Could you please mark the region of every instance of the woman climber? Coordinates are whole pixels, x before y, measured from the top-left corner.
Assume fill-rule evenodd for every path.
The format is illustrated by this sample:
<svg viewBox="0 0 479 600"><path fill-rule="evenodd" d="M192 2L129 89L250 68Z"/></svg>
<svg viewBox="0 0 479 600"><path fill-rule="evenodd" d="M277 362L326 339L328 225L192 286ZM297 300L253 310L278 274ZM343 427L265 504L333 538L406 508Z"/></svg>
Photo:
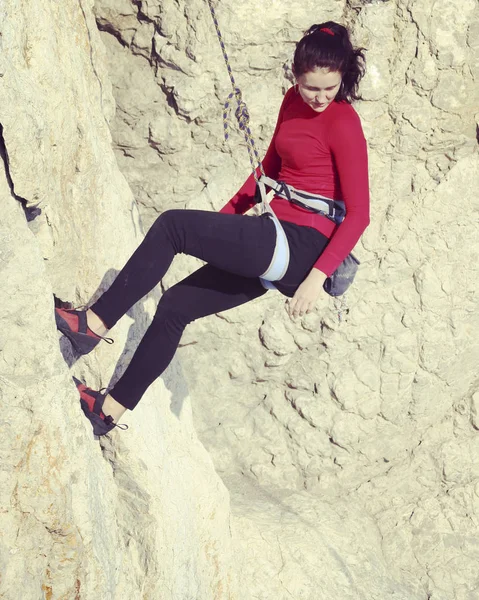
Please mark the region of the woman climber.
<svg viewBox="0 0 479 600"><path fill-rule="evenodd" d="M273 219L243 215L255 204L256 177L252 174L236 194L218 213L198 210L169 210L161 214L107 291L88 310L56 309L57 328L71 341L78 354L85 354L92 350L125 313L160 282L177 253L186 253L208 263L163 293L152 322L124 373L114 386L105 393L93 390L76 380L84 413L93 425L94 434L103 435L115 428L125 411L134 409L149 386L167 367L174 355L185 327L194 320L238 306L261 296L267 292L260 279L270 265L274 253L277 233ZM296 82L283 99L273 137L263 162L265 176L281 181L297 190L344 202L346 215L340 226L327 216L291 202L277 195L270 205L281 222L289 245L290 259L286 273L274 286L289 299L288 311L294 317L311 311L323 289L323 284L351 251L369 223L369 198L367 148L359 117L350 103L358 98L358 84L365 71L364 49L352 47L348 30L334 21L311 26L297 45L293 62L293 72Z"/></svg>

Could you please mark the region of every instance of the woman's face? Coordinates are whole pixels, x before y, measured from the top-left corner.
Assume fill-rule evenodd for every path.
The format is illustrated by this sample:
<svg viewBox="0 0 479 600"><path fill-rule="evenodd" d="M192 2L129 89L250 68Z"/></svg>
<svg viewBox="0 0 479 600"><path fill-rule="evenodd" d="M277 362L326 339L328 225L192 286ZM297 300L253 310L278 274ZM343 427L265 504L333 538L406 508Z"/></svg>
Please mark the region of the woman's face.
<svg viewBox="0 0 479 600"><path fill-rule="evenodd" d="M324 68L318 68L313 71L308 72L296 78L298 85L299 92L304 102L310 106L316 112L323 112L334 100L339 91L342 79L341 73L337 71L330 71Z"/></svg>

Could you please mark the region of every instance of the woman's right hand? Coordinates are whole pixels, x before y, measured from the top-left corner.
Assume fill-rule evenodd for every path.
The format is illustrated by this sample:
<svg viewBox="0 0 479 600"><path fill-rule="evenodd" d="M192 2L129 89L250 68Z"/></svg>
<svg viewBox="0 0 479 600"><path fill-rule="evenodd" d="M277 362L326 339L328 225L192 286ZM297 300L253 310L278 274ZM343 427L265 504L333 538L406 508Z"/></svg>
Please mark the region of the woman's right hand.
<svg viewBox="0 0 479 600"><path fill-rule="evenodd" d="M320 295L323 290L323 285L327 277L326 275L314 267L304 281L300 284L293 297L288 304L288 311L290 316L294 318L312 312Z"/></svg>

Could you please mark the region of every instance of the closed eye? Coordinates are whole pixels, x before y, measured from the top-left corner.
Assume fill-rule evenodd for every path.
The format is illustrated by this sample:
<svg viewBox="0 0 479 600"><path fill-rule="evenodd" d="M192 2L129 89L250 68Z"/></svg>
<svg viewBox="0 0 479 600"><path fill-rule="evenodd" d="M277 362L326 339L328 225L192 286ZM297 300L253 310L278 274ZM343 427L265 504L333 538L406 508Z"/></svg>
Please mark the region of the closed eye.
<svg viewBox="0 0 479 600"><path fill-rule="evenodd" d="M319 88L309 87L305 88L308 89L310 91L323 91ZM324 89L327 91L331 91L334 90L337 86L337 85L333 86L330 87Z"/></svg>

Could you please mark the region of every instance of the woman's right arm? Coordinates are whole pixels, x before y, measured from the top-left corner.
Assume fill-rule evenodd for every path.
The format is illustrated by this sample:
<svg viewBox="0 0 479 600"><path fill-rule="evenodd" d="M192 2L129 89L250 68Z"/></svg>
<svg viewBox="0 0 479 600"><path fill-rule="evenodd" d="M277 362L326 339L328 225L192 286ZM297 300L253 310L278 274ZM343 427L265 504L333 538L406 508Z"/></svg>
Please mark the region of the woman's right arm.
<svg viewBox="0 0 479 600"><path fill-rule="evenodd" d="M276 139L283 117L285 109L293 96L294 92L294 88L290 88L284 97L279 113L274 133L268 149L262 162L263 168L267 176L273 179L278 177L281 167L281 159L276 150ZM252 173L232 199L228 201L219 212L230 214L243 214L248 210L254 206L255 202L256 181ZM257 177L260 176L259 166L256 170Z"/></svg>

